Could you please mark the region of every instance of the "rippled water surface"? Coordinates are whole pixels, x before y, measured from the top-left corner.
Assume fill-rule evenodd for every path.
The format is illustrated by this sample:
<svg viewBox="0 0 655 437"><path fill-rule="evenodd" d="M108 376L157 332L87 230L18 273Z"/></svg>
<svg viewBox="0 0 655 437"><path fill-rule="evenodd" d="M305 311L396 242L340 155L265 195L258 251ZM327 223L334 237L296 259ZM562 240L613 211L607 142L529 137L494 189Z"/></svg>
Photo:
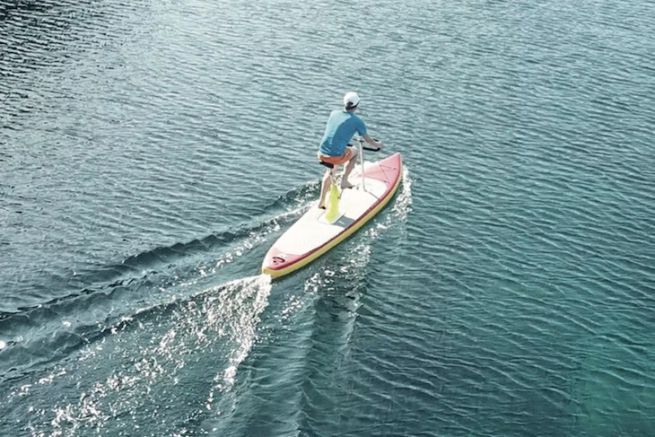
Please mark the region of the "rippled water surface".
<svg viewBox="0 0 655 437"><path fill-rule="evenodd" d="M650 1L376 1L319 3L286 1L0 0L0 435L57 436L115 435L182 436L401 436L650 436L655 425L655 79L653 9ZM406 165L403 185L391 205L352 238L304 270L274 283L258 273L266 249L318 196L321 171L313 158L327 115L348 89L362 96L361 113L373 134L385 140L387 153L401 151Z"/></svg>

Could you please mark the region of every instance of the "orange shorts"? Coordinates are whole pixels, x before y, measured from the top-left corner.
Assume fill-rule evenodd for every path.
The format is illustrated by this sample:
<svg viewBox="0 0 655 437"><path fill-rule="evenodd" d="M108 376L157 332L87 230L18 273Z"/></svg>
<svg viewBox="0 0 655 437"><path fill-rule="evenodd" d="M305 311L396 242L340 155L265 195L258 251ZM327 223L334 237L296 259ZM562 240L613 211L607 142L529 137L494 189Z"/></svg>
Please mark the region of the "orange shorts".
<svg viewBox="0 0 655 437"><path fill-rule="evenodd" d="M327 163L337 165L341 165L347 163L351 159L352 159L355 154L353 147L346 147L344 154L340 156L331 156L320 154L320 152L318 156L319 160Z"/></svg>

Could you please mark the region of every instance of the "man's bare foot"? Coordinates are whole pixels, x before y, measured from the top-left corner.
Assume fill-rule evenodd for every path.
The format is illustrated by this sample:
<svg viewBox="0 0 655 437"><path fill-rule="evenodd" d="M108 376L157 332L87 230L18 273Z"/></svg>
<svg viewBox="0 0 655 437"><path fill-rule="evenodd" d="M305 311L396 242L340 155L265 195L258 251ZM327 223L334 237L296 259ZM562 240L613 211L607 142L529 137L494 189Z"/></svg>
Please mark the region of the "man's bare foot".
<svg viewBox="0 0 655 437"><path fill-rule="evenodd" d="M342 181L341 184L341 189L347 189L352 188L355 186L347 181Z"/></svg>

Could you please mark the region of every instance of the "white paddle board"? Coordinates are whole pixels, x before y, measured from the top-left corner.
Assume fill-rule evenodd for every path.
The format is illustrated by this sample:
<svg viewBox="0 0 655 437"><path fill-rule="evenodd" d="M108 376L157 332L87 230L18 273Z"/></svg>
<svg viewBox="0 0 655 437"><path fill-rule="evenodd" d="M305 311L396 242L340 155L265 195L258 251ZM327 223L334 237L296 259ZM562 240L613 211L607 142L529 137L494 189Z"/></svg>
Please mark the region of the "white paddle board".
<svg viewBox="0 0 655 437"><path fill-rule="evenodd" d="M283 234L279 238L268 251L262 264L262 272L276 278L286 275L307 265L340 243L354 233L384 208L396 192L401 182L402 168L402 160L399 152L376 162L364 162L364 183L362 187L361 167L357 166L348 180L356 187L343 190L339 202L340 218L331 224L325 218L326 210L318 208L317 202Z"/></svg>

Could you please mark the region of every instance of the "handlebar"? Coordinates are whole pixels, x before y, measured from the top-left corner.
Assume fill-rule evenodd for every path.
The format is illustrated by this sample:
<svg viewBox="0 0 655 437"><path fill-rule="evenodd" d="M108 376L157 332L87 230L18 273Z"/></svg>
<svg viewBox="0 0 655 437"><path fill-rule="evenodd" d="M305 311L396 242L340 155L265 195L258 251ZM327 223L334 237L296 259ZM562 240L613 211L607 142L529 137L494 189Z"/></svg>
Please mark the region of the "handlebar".
<svg viewBox="0 0 655 437"><path fill-rule="evenodd" d="M362 146L362 147L364 150L376 152L381 150L381 148L378 148L365 145L368 144L361 138L357 138L356 141L358 141ZM374 141L378 142L380 141L376 138L373 138Z"/></svg>

